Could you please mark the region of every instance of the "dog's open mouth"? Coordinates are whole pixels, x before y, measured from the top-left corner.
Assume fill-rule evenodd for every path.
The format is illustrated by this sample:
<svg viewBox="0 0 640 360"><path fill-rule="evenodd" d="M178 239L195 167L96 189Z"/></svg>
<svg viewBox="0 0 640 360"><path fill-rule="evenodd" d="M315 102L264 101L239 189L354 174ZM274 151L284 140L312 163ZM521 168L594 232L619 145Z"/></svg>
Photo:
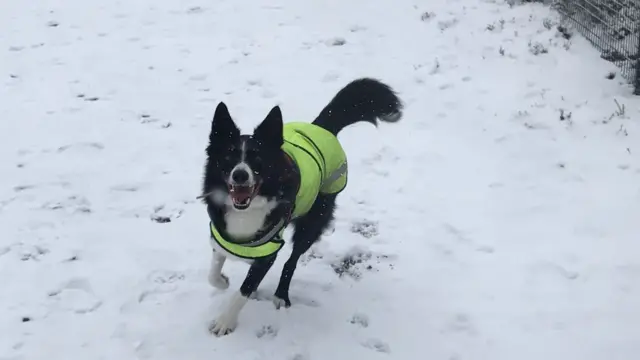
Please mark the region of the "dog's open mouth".
<svg viewBox="0 0 640 360"><path fill-rule="evenodd" d="M229 185L229 191L234 207L239 210L243 210L247 209L250 205L252 200L257 192L259 186L249 186Z"/></svg>

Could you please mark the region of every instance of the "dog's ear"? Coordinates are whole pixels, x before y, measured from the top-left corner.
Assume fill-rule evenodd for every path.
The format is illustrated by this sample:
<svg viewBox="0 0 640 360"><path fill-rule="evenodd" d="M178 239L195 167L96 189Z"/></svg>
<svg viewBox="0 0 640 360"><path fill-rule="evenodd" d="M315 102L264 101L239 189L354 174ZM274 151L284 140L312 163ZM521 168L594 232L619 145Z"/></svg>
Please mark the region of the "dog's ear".
<svg viewBox="0 0 640 360"><path fill-rule="evenodd" d="M236 138L240 136L240 131L233 120L230 115L227 107L224 102L220 102L216 108L212 122L211 131L209 138L210 142L214 142L214 139L220 139L227 140Z"/></svg>
<svg viewBox="0 0 640 360"><path fill-rule="evenodd" d="M272 107L272 109L263 121L255 128L253 137L260 142L267 145L271 145L281 147L283 143L283 122L281 110L279 106Z"/></svg>

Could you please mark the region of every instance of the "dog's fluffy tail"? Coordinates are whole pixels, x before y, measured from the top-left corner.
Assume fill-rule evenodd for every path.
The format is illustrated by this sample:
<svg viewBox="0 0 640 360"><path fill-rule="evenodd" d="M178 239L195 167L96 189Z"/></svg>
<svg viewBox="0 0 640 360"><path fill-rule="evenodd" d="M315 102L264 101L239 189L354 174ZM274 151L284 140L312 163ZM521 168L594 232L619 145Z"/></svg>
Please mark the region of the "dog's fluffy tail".
<svg viewBox="0 0 640 360"><path fill-rule="evenodd" d="M390 122L397 122L402 116L402 112L403 104L394 91L387 85L375 79L367 78L362 78L353 81L339 91L313 122L313 124L317 125L327 130L336 135L344 128L355 123L362 121L369 122L377 126L377 121Z"/></svg>

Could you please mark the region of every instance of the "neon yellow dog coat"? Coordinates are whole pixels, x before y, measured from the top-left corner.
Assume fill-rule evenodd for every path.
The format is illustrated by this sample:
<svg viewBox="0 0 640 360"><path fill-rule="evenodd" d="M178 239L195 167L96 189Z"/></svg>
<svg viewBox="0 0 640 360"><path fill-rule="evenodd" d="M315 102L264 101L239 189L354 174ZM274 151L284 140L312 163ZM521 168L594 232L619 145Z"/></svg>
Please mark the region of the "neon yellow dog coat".
<svg viewBox="0 0 640 360"><path fill-rule="evenodd" d="M282 235L289 221L305 214L310 210L319 193L328 194L336 194L340 192L346 187L348 174L346 155L336 136L324 129L310 123L294 122L284 124L283 134L284 142L282 149L293 161L297 165L300 175L300 186L296 195L295 204L291 219L282 219L268 232L264 235L247 243L239 244L230 242L224 239L215 227L211 221L210 225L212 240L228 252L239 257L249 259L256 259L272 255L278 252L284 244Z"/></svg>

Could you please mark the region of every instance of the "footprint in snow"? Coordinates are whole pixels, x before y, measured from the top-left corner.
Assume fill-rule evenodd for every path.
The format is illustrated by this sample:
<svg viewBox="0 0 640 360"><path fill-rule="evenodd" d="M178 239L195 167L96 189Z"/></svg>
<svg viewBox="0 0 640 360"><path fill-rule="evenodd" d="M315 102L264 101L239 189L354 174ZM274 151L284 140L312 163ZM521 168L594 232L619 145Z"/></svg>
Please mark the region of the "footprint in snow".
<svg viewBox="0 0 640 360"><path fill-rule="evenodd" d="M362 220L354 221L351 226L351 232L359 234L366 238L370 238L378 235L378 222L370 220L364 219Z"/></svg>
<svg viewBox="0 0 640 360"><path fill-rule="evenodd" d="M374 351L382 353L390 353L390 349L389 345L385 342L381 340L373 338L369 338L361 343L361 345Z"/></svg>
<svg viewBox="0 0 640 360"><path fill-rule="evenodd" d="M156 270L148 274L146 280L145 289L138 294L137 298L127 301L120 306L120 313L128 313L134 311L143 303L154 302L156 303L163 299L163 295L174 293L179 287L179 283L185 279L184 273L171 270Z"/></svg>
<svg viewBox="0 0 640 360"><path fill-rule="evenodd" d="M337 46L342 46L346 44L346 39L341 37L335 37L325 41L325 44L328 46L336 47Z"/></svg>
<svg viewBox="0 0 640 360"><path fill-rule="evenodd" d="M67 257L67 258L62 261L63 262L67 263L68 262L73 262L78 261L80 260L80 256L78 254L74 254Z"/></svg>
<svg viewBox="0 0 640 360"><path fill-rule="evenodd" d="M69 213L74 213L89 214L92 212L90 203L85 197L73 195L66 198L66 199L58 201L50 201L43 204L41 208L48 210L61 210L66 211Z"/></svg>
<svg viewBox="0 0 640 360"><path fill-rule="evenodd" d="M175 283L181 281L185 279L184 273L176 271L170 270L155 270L147 275L147 280L152 283L159 284Z"/></svg>
<svg viewBox="0 0 640 360"><path fill-rule="evenodd" d="M143 113L139 115L141 125L142 124L144 124L157 123L160 119L153 117L149 114L145 113Z"/></svg>
<svg viewBox="0 0 640 360"><path fill-rule="evenodd" d="M38 245L28 245L21 243L19 243L5 248L0 249L0 255L3 255L13 250L15 253L16 249L19 254L21 261L40 261L42 257L50 253L50 251L48 248Z"/></svg>
<svg viewBox="0 0 640 360"><path fill-rule="evenodd" d="M167 223L173 220L181 217L184 211L183 209L179 208L168 208L164 205L159 205L154 208L154 212L150 217L152 221L159 223Z"/></svg>
<svg viewBox="0 0 640 360"><path fill-rule="evenodd" d="M369 326L369 316L363 313L355 313L352 317L349 322L360 327L365 328Z"/></svg>
<svg viewBox="0 0 640 360"><path fill-rule="evenodd" d="M49 292L48 296L54 303L54 305L64 310L70 311L79 314L85 314L96 311L102 304L102 302L93 292L89 280L85 278L73 278L69 280L56 290Z"/></svg>
<svg viewBox="0 0 640 360"><path fill-rule="evenodd" d="M442 31L446 30L458 24L459 20L456 18L446 20L437 22L438 28Z"/></svg>
<svg viewBox="0 0 640 360"><path fill-rule="evenodd" d="M263 338L274 338L276 337L278 333L278 329L274 327L271 325L264 325L263 327L256 332L256 337L260 339Z"/></svg>
<svg viewBox="0 0 640 360"><path fill-rule="evenodd" d="M373 270L373 266L368 263L372 256L372 254L368 252L359 252L345 255L335 262L331 264L331 266L336 274L341 278L345 276L348 276L356 280L360 279L362 275L362 269Z"/></svg>
<svg viewBox="0 0 640 360"><path fill-rule="evenodd" d="M422 20L420 21L426 22L434 18L436 15L435 13L430 11L427 11L422 13L420 19Z"/></svg>
<svg viewBox="0 0 640 360"><path fill-rule="evenodd" d="M339 258L339 260L331 264L331 266L336 274L341 278L346 275L356 280L360 279L364 271L378 271L377 267L374 267L373 263L380 265L383 261L387 262L395 257L394 256L385 254L373 254L373 252L356 249L352 249L350 252ZM394 268L394 263L388 263L388 267L392 269Z"/></svg>

